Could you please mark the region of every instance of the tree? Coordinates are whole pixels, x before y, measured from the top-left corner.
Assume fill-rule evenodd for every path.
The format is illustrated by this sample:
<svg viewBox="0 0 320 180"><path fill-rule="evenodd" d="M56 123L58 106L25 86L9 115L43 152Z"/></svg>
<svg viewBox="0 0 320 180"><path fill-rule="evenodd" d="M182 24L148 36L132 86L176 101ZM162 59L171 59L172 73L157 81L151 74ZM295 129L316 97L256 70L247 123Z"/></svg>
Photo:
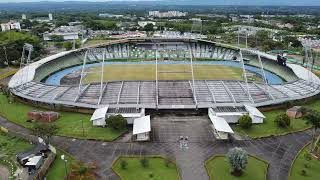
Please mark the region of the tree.
<svg viewBox="0 0 320 180"><path fill-rule="evenodd" d="M63 45L66 50L71 50L73 46L72 42L66 41L68 42L64 42Z"/></svg>
<svg viewBox="0 0 320 180"><path fill-rule="evenodd" d="M274 121L279 127L286 128L290 126L291 120L289 116L286 114L284 113L276 116Z"/></svg>
<svg viewBox="0 0 320 180"><path fill-rule="evenodd" d="M0 32L0 61L2 62L6 61L6 57L8 60L9 64L12 64L16 62L20 61L22 51L24 43L27 43L32 44L34 49L32 53L32 58L36 58L37 57L41 54L43 53L43 47L42 42L39 37L33 35L29 33L21 32L7 31L9 32ZM4 48L7 50L4 52ZM7 56L5 56L5 52Z"/></svg>
<svg viewBox="0 0 320 180"><path fill-rule="evenodd" d="M80 162L76 163L71 164L71 172L69 174L67 179L72 180L95 180L96 178L95 174L94 174L93 170L96 169L96 165L92 164L88 164Z"/></svg>
<svg viewBox="0 0 320 180"><path fill-rule="evenodd" d="M232 169L232 171L231 173L236 176L241 176L242 174L242 172L246 167L248 163L248 155L246 151L241 148L235 147L228 151L227 157Z"/></svg>
<svg viewBox="0 0 320 180"><path fill-rule="evenodd" d="M140 160L141 166L145 168L149 166L149 160L145 157L144 157Z"/></svg>
<svg viewBox="0 0 320 180"><path fill-rule="evenodd" d="M127 123L126 119L121 115L117 115L113 116L114 115L110 116L109 116L106 121L106 125L107 124L112 128L118 130L124 129L126 127Z"/></svg>
<svg viewBox="0 0 320 180"><path fill-rule="evenodd" d="M148 32L151 31L155 30L154 29L153 30L154 26L152 23L148 23L148 24L144 26L144 30Z"/></svg>
<svg viewBox="0 0 320 180"><path fill-rule="evenodd" d="M245 115L241 116L239 120L239 124L242 128L247 129L249 129L252 125L252 118L248 115Z"/></svg>
<svg viewBox="0 0 320 180"><path fill-rule="evenodd" d="M39 123L35 123L32 128L32 133L36 136L40 137L48 144L50 144L51 140L52 137L57 134L59 130L58 126L57 126L54 124L38 122Z"/></svg>
<svg viewBox="0 0 320 180"><path fill-rule="evenodd" d="M127 164L126 160L121 160L120 165L122 170L123 168L123 170L127 169L128 162Z"/></svg>
<svg viewBox="0 0 320 180"><path fill-rule="evenodd" d="M313 128L312 141L311 150L313 151L315 149L316 143L316 133L318 128L319 130L320 126L320 112L319 112L315 110L309 110L304 118L303 118L306 122L306 124L311 125Z"/></svg>

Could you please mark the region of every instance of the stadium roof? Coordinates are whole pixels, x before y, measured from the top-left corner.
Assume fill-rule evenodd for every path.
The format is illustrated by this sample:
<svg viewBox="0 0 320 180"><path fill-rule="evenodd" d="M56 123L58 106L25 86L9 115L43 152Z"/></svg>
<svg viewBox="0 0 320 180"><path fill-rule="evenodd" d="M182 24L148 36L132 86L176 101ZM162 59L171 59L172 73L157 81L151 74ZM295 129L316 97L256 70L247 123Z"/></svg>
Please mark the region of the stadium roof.
<svg viewBox="0 0 320 180"><path fill-rule="evenodd" d="M310 81L316 84L320 84L320 80L317 76L307 69L306 68L299 65L293 64L288 64L286 65L292 69L292 70L299 78L307 81L310 82Z"/></svg>

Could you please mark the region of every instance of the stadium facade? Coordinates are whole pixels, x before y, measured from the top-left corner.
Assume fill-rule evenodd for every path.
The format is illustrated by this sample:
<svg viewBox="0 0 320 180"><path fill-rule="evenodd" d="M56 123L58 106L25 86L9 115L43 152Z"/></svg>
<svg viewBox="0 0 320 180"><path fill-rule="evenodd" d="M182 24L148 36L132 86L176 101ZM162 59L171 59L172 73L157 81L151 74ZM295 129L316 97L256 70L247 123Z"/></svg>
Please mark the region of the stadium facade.
<svg viewBox="0 0 320 180"><path fill-rule="evenodd" d="M261 52L202 40L190 39L175 39L138 38L113 41L95 46L59 53L28 65L18 71L12 78L9 83L10 90L14 95L37 104L43 104L61 107L88 108L93 109L106 106L113 108L137 108L160 109L192 109L231 106L235 107L247 104L257 107L283 103L289 101L302 99L314 96L320 93L320 79L310 71L299 65L293 64L279 64L277 57ZM82 83L82 79L85 75L86 65L94 63L103 63L109 61L129 61L135 59L153 61L155 66L162 61L182 59L190 63L190 72L192 76L189 80L160 80L156 79L152 81L104 81L86 84ZM243 80L198 80L193 77L193 64L196 60L200 61L206 59L238 62L243 70ZM55 73L74 66L83 66L81 76L78 84L66 85L52 85L45 83L46 79ZM247 80L245 65L259 68L263 81L259 82ZM266 77L266 72L274 73L285 81L280 84L271 84ZM156 74L161 73L156 70Z"/></svg>

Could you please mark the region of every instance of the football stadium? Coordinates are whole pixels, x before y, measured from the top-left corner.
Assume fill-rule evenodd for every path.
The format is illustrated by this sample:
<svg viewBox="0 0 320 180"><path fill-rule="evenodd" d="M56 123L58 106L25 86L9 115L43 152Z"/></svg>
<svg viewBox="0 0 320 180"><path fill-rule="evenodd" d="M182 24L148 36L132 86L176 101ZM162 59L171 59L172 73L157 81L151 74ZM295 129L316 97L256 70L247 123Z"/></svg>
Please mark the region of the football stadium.
<svg viewBox="0 0 320 180"><path fill-rule="evenodd" d="M296 64L288 64L283 57L270 55L256 50L241 48L197 39L135 38L111 41L98 45L59 53L29 64L20 69L12 78L9 83L10 92L24 101L39 105L45 105L54 108L64 107L80 109L95 109L103 107L129 109L190 109L232 107L242 107L246 105L261 107L312 97L320 93L320 79L308 69Z"/></svg>

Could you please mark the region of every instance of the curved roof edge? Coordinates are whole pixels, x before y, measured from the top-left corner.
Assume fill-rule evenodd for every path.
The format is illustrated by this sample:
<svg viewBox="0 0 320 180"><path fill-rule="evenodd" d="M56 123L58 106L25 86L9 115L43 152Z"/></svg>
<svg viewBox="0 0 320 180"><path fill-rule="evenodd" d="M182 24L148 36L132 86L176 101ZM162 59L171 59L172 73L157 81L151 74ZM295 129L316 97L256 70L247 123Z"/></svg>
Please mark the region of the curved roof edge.
<svg viewBox="0 0 320 180"><path fill-rule="evenodd" d="M308 82L313 83L320 85L320 78L313 73L308 69L300 65L294 64L290 64L292 63L286 65L288 66L288 67L292 69L292 71L296 74L298 78L305 80Z"/></svg>

